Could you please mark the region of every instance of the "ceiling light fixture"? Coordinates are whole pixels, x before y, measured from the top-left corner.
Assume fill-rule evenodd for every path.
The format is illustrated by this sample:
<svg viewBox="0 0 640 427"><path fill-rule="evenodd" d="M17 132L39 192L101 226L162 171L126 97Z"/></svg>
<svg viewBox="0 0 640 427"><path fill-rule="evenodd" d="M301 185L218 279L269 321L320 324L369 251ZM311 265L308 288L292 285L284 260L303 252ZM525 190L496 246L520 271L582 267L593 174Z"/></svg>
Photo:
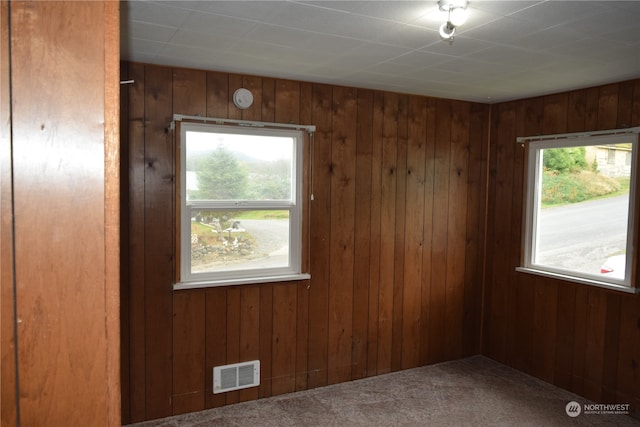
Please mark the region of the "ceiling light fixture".
<svg viewBox="0 0 640 427"><path fill-rule="evenodd" d="M467 18L467 12L468 0L439 0L438 5L440 10L447 13L447 21L440 26L439 33L442 40L447 41L451 44L453 44L456 28L464 24Z"/></svg>

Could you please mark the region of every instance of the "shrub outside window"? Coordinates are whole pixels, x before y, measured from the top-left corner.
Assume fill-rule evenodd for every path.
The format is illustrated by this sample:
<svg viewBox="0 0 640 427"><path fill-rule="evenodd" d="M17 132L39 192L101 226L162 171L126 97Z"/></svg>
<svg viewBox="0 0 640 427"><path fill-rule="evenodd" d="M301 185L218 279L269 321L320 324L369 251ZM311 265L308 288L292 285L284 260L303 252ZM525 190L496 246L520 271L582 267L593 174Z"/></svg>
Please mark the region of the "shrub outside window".
<svg viewBox="0 0 640 427"><path fill-rule="evenodd" d="M527 170L523 259L522 266L519 270L605 287L633 291L632 268L636 162L637 132L612 135L584 136L568 138L533 140L527 142Z"/></svg>
<svg viewBox="0 0 640 427"><path fill-rule="evenodd" d="M310 276L301 273L302 197L302 158L304 139L301 131L284 129L272 129L192 123L182 122L180 129L180 178L179 182L180 278L174 289L304 279Z"/></svg>

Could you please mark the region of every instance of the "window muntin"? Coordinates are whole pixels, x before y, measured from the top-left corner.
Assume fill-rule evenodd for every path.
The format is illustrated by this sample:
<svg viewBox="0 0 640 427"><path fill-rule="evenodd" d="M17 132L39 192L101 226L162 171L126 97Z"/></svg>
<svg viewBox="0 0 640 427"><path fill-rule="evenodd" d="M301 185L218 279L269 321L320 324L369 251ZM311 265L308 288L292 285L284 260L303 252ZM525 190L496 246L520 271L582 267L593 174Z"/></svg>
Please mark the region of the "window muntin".
<svg viewBox="0 0 640 427"><path fill-rule="evenodd" d="M186 123L181 124L180 156L181 170L179 190L180 194L180 274L178 287L188 287L194 283L205 286L287 280L306 278L301 272L302 157L304 140L301 131L293 130L254 128Z"/></svg>
<svg viewBox="0 0 640 427"><path fill-rule="evenodd" d="M595 284L616 287L631 287L631 262L633 250L633 234L635 171L637 144L637 134L624 134L535 141L528 143L528 167L524 258L523 269ZM612 198L606 188L599 191L598 187L608 182L612 187L621 186ZM593 190L583 195L575 189L583 188L578 183L585 180L584 186ZM634 160L627 163L624 159L629 156ZM570 183L563 187L563 179ZM613 157L622 161L609 161Z"/></svg>

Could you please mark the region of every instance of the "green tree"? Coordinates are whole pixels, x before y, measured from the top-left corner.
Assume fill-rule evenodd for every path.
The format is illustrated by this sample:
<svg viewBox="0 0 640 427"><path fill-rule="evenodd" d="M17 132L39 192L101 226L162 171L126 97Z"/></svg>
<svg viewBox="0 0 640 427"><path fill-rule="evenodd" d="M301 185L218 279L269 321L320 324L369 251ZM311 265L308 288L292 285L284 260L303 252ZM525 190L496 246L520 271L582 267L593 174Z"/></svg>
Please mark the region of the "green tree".
<svg viewBox="0 0 640 427"><path fill-rule="evenodd" d="M250 198L261 200L285 200L291 198L291 166L290 161L283 159L270 162L255 164L252 168L252 172L249 176L250 189L249 192Z"/></svg>
<svg viewBox="0 0 640 427"><path fill-rule="evenodd" d="M586 159L586 147L565 147L563 148L545 149L543 152L543 164L546 169L558 173L569 173L578 171L583 169L587 169L588 165Z"/></svg>
<svg viewBox="0 0 640 427"><path fill-rule="evenodd" d="M238 162L231 152L224 147L219 147L209 155L199 159L195 163L195 169L197 180L197 190L193 190L190 195L192 199L203 200L237 200L245 198L247 186L247 174L244 169Z"/></svg>

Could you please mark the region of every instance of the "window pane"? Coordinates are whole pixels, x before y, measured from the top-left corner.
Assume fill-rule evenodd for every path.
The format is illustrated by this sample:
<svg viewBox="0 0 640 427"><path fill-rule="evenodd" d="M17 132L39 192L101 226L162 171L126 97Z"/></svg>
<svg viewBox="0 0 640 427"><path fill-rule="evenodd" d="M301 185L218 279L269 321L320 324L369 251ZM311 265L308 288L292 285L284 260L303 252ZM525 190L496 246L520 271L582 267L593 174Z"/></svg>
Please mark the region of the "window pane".
<svg viewBox="0 0 640 427"><path fill-rule="evenodd" d="M271 210L261 211L200 209L192 211L191 226L191 272L198 273L225 272L229 271L289 267L289 210Z"/></svg>
<svg viewBox="0 0 640 427"><path fill-rule="evenodd" d="M289 137L186 131L186 179L187 201L208 200L291 200L293 192L292 172L294 151L294 139Z"/></svg>
<svg viewBox="0 0 640 427"><path fill-rule="evenodd" d="M631 151L631 144L617 144L541 149L541 173L537 212L536 246L533 252L533 262L538 265L623 280L625 268L624 262L627 243L631 165L624 160Z"/></svg>

